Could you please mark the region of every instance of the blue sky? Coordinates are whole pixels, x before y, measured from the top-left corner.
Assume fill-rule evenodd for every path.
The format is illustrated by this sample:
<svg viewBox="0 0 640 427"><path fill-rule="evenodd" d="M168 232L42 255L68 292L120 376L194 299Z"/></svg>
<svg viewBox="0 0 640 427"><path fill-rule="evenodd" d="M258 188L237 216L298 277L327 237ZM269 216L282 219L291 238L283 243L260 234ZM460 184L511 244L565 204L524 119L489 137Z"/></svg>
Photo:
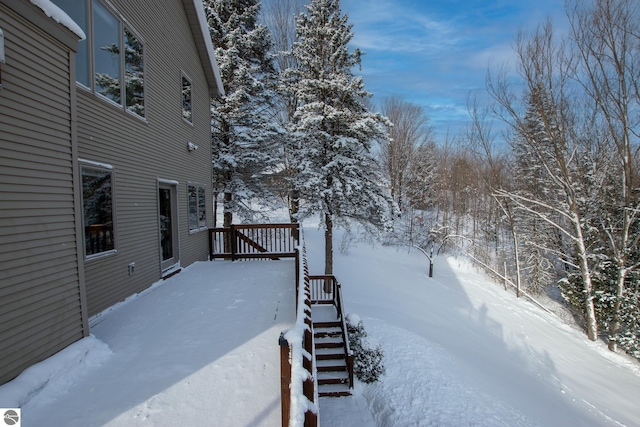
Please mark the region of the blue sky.
<svg viewBox="0 0 640 427"><path fill-rule="evenodd" d="M348 14L354 35L351 45L364 51L362 70L356 72L364 77L366 86L378 103L385 97L395 95L424 106L438 138L444 138L448 130L454 135L468 119L466 105L469 92L485 95L484 83L488 68L494 68L506 62L513 64L512 46L519 29L530 32L548 16L552 17L554 24L561 28L566 24L562 0L341 0L342 12Z"/></svg>

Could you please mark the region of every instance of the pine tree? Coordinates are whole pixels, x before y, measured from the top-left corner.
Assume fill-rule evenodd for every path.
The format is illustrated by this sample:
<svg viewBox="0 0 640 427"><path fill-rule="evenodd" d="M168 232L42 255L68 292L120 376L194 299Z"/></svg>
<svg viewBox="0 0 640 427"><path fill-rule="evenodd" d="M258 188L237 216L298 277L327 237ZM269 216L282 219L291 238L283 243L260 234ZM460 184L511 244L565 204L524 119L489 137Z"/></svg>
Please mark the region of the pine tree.
<svg viewBox="0 0 640 427"><path fill-rule="evenodd" d="M282 163L278 172L274 177L274 184L282 198L286 201L289 208L289 218L292 223L296 223L299 203L299 196L293 187L292 177L298 172L293 155L296 143L294 134L289 130L298 104L298 100L294 92L290 90L292 71L297 68L297 63L294 57L289 53L293 44L297 41L296 28L297 17L304 9L305 0L271 0L263 3L262 14L263 21L269 29L273 37L273 48L274 62L278 75L278 88L276 92L275 115L283 131L278 136Z"/></svg>
<svg viewBox="0 0 640 427"><path fill-rule="evenodd" d="M352 68L360 64L361 54L360 50L349 51L348 44L353 35L347 15L342 15L339 0L312 0L305 13L300 16L297 22L298 41L292 47L291 54L296 60L297 68L289 71L292 93L299 101L291 128L297 138L294 154L297 172L293 180L293 186L302 200L299 217L320 213L325 227L325 274L333 274L333 250L332 233L334 223L347 225L350 219L379 229L388 224L390 210L393 203L380 168L370 152L374 141L388 137L384 127L390 123L381 116L367 111L363 99L371 95L365 90L363 78L353 75Z"/></svg>
<svg viewBox="0 0 640 427"><path fill-rule="evenodd" d="M273 147L274 135L278 131L269 109L273 96L275 71L270 53L271 37L266 27L256 23L261 4L256 0L204 0L204 6L226 95L214 100L212 108L214 191L224 193L224 227L231 226L234 213L245 219L251 219L256 213L250 207L250 201L256 197L267 201L271 196L266 184L277 163L277 149Z"/></svg>

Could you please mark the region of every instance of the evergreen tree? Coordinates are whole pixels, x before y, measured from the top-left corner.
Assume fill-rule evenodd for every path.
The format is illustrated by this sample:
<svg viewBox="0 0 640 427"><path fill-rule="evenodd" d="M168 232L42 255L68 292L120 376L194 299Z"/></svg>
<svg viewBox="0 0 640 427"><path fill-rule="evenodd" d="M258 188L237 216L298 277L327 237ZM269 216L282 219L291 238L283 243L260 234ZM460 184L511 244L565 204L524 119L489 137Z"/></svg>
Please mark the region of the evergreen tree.
<svg viewBox="0 0 640 427"><path fill-rule="evenodd" d="M556 152L551 138L559 139L558 130L543 84L537 83L532 86L526 113L523 123L523 129L513 142L512 146L515 166L513 172L517 193L526 198L546 201L556 206L564 202L560 194L563 188L546 172L545 167L553 169L555 175L559 172L553 157ZM531 291L538 293L546 289L554 280L553 266L547 254L552 253L561 254L565 253L565 245L553 238L552 226L543 221L535 214L518 209L514 214L521 241L519 254L524 285ZM537 211L553 218L557 222L563 222L561 217L543 207L536 207ZM537 160L539 156L543 161Z"/></svg>
<svg viewBox="0 0 640 427"><path fill-rule="evenodd" d="M338 0L312 0L305 14L300 15L297 24L298 41L292 47L291 54L296 60L297 68L290 70L290 89L299 102L294 117L291 129L296 135L296 146L293 154L296 158L297 171L292 184L301 199L299 218L320 212L325 229L325 274L333 274L333 251L332 232L334 223L348 225L348 220L355 220L366 226L374 226L379 229L387 225L393 203L380 168L371 154L371 146L374 141L388 137L384 127L390 123L380 115L367 111L363 100L371 95L365 90L363 78L354 76L352 68L360 64L361 51L350 52L347 46L353 35L347 15L342 15Z"/></svg>
<svg viewBox="0 0 640 427"><path fill-rule="evenodd" d="M274 136L278 130L269 109L274 91L274 67L270 53L271 37L266 27L256 23L261 4L256 0L204 0L204 6L226 95L214 100L212 111L214 192L224 194L224 227L231 226L234 213L245 219L251 219L255 213L250 207L250 201L255 198L270 199L271 195L267 188L267 182L277 164L277 149L273 146Z"/></svg>
<svg viewBox="0 0 640 427"><path fill-rule="evenodd" d="M296 148L296 139L290 127L298 104L298 99L290 88L293 76L292 70L297 69L297 62L290 52L293 43L297 40L296 29L297 16L304 10L305 0L272 0L263 3L262 14L263 21L269 29L273 37L273 42L272 46L275 66L278 74L278 87L275 105L275 116L283 131L278 135L279 141L281 166L274 178L274 186L282 198L286 201L289 208L289 218L292 223L296 223L299 203L299 196L293 187L292 178L297 174L297 167L293 154Z"/></svg>

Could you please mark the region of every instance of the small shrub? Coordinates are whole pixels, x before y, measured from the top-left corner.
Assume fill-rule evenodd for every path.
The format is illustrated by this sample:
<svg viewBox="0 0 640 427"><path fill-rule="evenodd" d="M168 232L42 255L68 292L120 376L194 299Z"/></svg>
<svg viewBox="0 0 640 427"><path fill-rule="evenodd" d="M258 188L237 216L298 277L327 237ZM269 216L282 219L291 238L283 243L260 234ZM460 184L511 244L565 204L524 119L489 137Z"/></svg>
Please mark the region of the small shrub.
<svg viewBox="0 0 640 427"><path fill-rule="evenodd" d="M380 345L376 343L371 343L367 336L363 323L357 315L350 314L346 317L349 342L351 349L354 353L354 373L359 380L366 383L371 383L377 381L381 375L383 375L385 371L383 360L384 355Z"/></svg>

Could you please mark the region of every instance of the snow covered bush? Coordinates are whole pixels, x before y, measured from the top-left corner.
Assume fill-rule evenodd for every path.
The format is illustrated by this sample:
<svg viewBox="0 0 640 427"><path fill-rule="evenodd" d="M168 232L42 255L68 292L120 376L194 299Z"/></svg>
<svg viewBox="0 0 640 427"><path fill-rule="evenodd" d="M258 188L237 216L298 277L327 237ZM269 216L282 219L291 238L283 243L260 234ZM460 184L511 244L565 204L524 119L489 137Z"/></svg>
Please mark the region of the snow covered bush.
<svg viewBox="0 0 640 427"><path fill-rule="evenodd" d="M380 345L372 342L368 339L363 323L357 315L353 314L349 314L346 318L347 322L348 338L351 349L354 353L354 373L359 380L366 383L376 382L385 371L383 360L384 355Z"/></svg>

